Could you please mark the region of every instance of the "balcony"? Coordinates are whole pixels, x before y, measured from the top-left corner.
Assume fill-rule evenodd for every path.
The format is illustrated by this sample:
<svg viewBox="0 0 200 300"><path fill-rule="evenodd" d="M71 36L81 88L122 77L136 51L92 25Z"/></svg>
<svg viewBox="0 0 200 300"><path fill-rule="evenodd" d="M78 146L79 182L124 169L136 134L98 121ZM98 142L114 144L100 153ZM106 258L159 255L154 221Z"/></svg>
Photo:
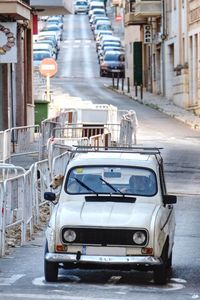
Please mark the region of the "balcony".
<svg viewBox="0 0 200 300"><path fill-rule="evenodd" d="M159 0L153 0L155 1L147 0L128 0L126 1L125 10L125 26L134 25L143 25L147 23L147 18L150 17L156 17L161 16L161 1Z"/></svg>
<svg viewBox="0 0 200 300"><path fill-rule="evenodd" d="M138 17L140 16L145 18L150 17L156 17L161 16L161 1L159 0L153 0L155 1L148 0L142 1L144 0L138 1L136 0L135 7L135 16Z"/></svg>
<svg viewBox="0 0 200 300"><path fill-rule="evenodd" d="M33 9L35 9L38 15L44 15L42 16L48 15L52 15L65 14L72 13L73 9L73 0L30 0L30 4Z"/></svg>
<svg viewBox="0 0 200 300"><path fill-rule="evenodd" d="M136 1L134 0L126 0L125 5L125 26L135 25L139 25L146 24L146 20L142 19L144 18L136 17L135 14L135 9Z"/></svg>
<svg viewBox="0 0 200 300"><path fill-rule="evenodd" d="M18 0L1 0L0 3L0 20L6 21L9 20L30 20L30 13L31 7L29 6L29 2L31 1L25 0L24 1Z"/></svg>

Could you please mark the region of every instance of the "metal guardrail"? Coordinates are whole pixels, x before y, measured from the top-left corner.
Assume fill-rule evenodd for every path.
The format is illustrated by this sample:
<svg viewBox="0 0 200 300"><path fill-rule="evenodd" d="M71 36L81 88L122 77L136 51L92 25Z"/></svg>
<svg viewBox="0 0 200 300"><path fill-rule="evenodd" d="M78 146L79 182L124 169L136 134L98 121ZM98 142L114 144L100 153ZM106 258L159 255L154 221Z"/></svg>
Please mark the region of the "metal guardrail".
<svg viewBox="0 0 200 300"><path fill-rule="evenodd" d="M84 124L72 124L72 116L70 111L63 112L62 117L58 117L46 120L41 124L41 128L37 126L16 127L2 132L0 132L0 180L0 210L0 256L4 256L6 249L6 230L15 226L20 226L21 237L20 242L22 244L27 240L27 230L32 234L34 225L39 223L40 208L45 202L43 196L45 191L49 190L51 178L58 173L64 174L66 166L70 157L68 152L69 148L73 149L73 145L86 146L90 145L94 147L127 146L133 143L133 135L136 136L137 120L134 120L134 114L123 114L120 123L113 124L84 126ZM6 163L12 157L21 155L24 156L31 153L38 156L38 161L31 165L26 172L25 169ZM42 151L47 151L46 154L47 159L40 160Z"/></svg>

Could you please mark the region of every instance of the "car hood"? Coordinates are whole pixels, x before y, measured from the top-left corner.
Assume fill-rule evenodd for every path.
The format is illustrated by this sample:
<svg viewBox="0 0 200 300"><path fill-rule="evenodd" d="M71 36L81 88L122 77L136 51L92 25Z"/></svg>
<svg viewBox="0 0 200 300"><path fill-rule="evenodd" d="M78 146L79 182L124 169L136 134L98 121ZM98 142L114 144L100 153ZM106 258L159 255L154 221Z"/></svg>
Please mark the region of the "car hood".
<svg viewBox="0 0 200 300"><path fill-rule="evenodd" d="M57 225L60 229L64 226L96 226L133 227L145 227L149 229L153 214L157 211L158 207L156 204L150 203L127 203L105 202L96 202L74 201L60 203L57 209L57 214L56 219L58 223Z"/></svg>

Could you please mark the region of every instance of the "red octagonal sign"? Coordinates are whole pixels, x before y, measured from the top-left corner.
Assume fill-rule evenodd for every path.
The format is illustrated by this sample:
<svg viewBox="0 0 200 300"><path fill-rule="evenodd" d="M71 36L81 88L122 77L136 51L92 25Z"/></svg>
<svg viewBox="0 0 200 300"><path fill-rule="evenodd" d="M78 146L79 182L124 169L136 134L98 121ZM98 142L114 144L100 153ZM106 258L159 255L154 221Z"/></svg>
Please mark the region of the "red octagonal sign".
<svg viewBox="0 0 200 300"><path fill-rule="evenodd" d="M47 76L52 77L57 73L57 62L52 58L47 58L42 60L39 67L39 72L40 70L41 75L47 77Z"/></svg>

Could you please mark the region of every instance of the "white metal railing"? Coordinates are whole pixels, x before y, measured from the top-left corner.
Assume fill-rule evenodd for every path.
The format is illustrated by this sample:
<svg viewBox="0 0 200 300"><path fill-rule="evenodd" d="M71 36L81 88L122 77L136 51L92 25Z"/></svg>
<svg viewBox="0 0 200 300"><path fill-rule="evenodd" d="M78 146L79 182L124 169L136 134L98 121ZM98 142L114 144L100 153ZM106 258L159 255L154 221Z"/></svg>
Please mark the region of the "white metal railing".
<svg viewBox="0 0 200 300"><path fill-rule="evenodd" d="M11 141L12 145L11 152L11 156L21 155L26 154L37 153L38 155L38 159L40 159L40 155L41 151L40 150L41 146L40 144L41 142L40 129L39 125L34 125L30 126L26 126L18 127L11 128Z"/></svg>
<svg viewBox="0 0 200 300"><path fill-rule="evenodd" d="M12 177L0 182L0 256L4 256L6 249L6 231L8 231L17 225L21 233L20 244L22 245L27 239L27 231L31 236L33 232L33 226L39 223L39 217L40 213L39 210L40 206L45 203L43 196L44 192L49 190L50 180L48 164L48 160L43 160L45 161L40 161L32 165L29 170L22 174Z"/></svg>
<svg viewBox="0 0 200 300"><path fill-rule="evenodd" d="M84 124L74 124L70 122L73 120L73 113L75 119L76 113L69 111L64 111L60 117L43 121L41 128L38 126L31 126L17 127L4 131L0 131L0 230L0 257L5 254L6 237L5 232L14 226L19 226L21 234L21 245L27 240L27 230L32 234L34 224L39 224L40 206L46 203L43 197L45 191L49 190L52 177L58 174L63 174L70 158L70 150L72 150L74 145L87 146L102 147L117 145L123 146L136 143L136 138L137 120L134 111L124 115L120 123L116 119L116 124L112 123L98 126L99 125L84 126ZM28 170L6 163L13 156L29 154L30 153L38 155L38 161L30 166ZM47 159L40 160L41 146L47 150Z"/></svg>
<svg viewBox="0 0 200 300"><path fill-rule="evenodd" d="M6 129L8 130L2 131L0 133L0 162L7 162L5 161L9 160L11 153L11 149L10 145L11 137L10 139L11 134L11 130L10 129Z"/></svg>
<svg viewBox="0 0 200 300"><path fill-rule="evenodd" d="M70 159L71 155L70 151L66 151L60 155L53 158L51 167L52 173L51 172L52 177L53 177L60 174L63 175L65 174L65 170L68 163Z"/></svg>
<svg viewBox="0 0 200 300"><path fill-rule="evenodd" d="M2 182L0 182L0 257L4 255L5 253L5 232L4 215L5 210L4 197L4 183Z"/></svg>
<svg viewBox="0 0 200 300"><path fill-rule="evenodd" d="M25 173L25 169L23 167L12 165L14 164L0 163L0 181L3 181L7 179L18 175L21 174Z"/></svg>
<svg viewBox="0 0 200 300"><path fill-rule="evenodd" d="M89 144L89 139L85 137L86 138L50 138L47 143L48 158L49 164L49 168L51 176L52 177L58 174L65 174L63 173L56 173L52 170L54 170L54 167L52 166L54 158L57 157L58 157L62 158L62 154L66 152L67 150L71 150L73 149L73 145L86 146L90 145ZM60 167L63 168L63 166Z"/></svg>

